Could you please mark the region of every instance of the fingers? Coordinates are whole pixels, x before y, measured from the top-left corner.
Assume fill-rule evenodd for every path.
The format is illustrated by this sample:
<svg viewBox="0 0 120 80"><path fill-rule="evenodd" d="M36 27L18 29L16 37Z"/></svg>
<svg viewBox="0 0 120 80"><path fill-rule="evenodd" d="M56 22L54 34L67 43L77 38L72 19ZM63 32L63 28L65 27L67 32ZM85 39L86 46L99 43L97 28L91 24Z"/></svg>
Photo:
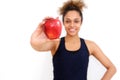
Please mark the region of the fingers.
<svg viewBox="0 0 120 80"><path fill-rule="evenodd" d="M42 21L40 24L39 22L38 28L37 26L36 30L40 30L43 25Z"/></svg>
<svg viewBox="0 0 120 80"><path fill-rule="evenodd" d="M45 22L44 20L38 24L37 30L42 29Z"/></svg>
<svg viewBox="0 0 120 80"><path fill-rule="evenodd" d="M36 30L40 30L43 29L44 23L47 21L45 20L52 19L54 18L52 17L48 16L46 17L41 21L43 22L40 22Z"/></svg>

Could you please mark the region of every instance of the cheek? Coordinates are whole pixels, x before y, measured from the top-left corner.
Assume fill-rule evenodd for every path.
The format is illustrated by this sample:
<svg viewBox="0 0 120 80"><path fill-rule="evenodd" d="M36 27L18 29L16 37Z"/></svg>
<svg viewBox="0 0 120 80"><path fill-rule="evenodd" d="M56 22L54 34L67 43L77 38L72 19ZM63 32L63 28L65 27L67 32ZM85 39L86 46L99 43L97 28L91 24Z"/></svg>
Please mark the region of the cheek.
<svg viewBox="0 0 120 80"><path fill-rule="evenodd" d="M75 28L79 30L81 26L80 24L76 24L75 27Z"/></svg>
<svg viewBox="0 0 120 80"><path fill-rule="evenodd" d="M81 28L81 24L78 24L77 27L77 29L80 29Z"/></svg>
<svg viewBox="0 0 120 80"><path fill-rule="evenodd" d="M64 25L65 30L68 30L70 27L68 25Z"/></svg>
<svg viewBox="0 0 120 80"><path fill-rule="evenodd" d="M80 29L80 27L76 27L77 33Z"/></svg>

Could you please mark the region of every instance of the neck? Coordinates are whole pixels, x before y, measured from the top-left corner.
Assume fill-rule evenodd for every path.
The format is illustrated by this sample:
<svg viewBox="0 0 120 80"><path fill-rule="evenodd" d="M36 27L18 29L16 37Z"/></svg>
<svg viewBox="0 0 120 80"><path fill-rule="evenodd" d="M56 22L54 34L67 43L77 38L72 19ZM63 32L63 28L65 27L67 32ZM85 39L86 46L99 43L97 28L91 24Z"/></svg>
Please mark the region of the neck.
<svg viewBox="0 0 120 80"><path fill-rule="evenodd" d="M65 38L67 41L74 42L78 40L79 40L79 36L78 35L74 36L69 36L68 34Z"/></svg>

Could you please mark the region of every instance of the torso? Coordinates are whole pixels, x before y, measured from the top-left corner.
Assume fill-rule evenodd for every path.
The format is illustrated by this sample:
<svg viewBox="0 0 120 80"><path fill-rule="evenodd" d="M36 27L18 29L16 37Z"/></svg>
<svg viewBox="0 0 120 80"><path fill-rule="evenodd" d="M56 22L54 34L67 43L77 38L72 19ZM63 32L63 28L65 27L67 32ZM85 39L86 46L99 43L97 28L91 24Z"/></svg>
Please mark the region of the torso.
<svg viewBox="0 0 120 80"><path fill-rule="evenodd" d="M65 38L63 38L57 43L56 43L57 45L55 53L53 56L53 61L54 71L53 69L54 73L54 80L87 80L87 70L89 59L89 50L88 52L87 46L85 42L86 41L80 38L73 43L71 43L67 40L68 42L65 41Z"/></svg>

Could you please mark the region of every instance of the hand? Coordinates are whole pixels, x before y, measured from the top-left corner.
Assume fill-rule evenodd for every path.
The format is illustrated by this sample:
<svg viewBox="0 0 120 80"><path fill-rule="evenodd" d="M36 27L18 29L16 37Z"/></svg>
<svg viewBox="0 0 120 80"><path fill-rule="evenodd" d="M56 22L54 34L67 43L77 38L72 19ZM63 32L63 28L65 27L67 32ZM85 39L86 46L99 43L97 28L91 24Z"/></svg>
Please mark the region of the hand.
<svg viewBox="0 0 120 80"><path fill-rule="evenodd" d="M44 24L46 20L51 18L53 17L45 17L42 22L40 22L38 26L34 32L33 33L31 37L31 40L35 40L37 42L49 40L46 35L44 31Z"/></svg>
<svg viewBox="0 0 120 80"><path fill-rule="evenodd" d="M45 18L44 18L42 22L41 22L33 33L31 37L30 44L31 42L31 45L35 50L40 51L48 51L53 49L54 46L55 48L55 43L54 42L56 41L48 39L44 31L44 24L46 20L50 18L51 17L47 17Z"/></svg>

